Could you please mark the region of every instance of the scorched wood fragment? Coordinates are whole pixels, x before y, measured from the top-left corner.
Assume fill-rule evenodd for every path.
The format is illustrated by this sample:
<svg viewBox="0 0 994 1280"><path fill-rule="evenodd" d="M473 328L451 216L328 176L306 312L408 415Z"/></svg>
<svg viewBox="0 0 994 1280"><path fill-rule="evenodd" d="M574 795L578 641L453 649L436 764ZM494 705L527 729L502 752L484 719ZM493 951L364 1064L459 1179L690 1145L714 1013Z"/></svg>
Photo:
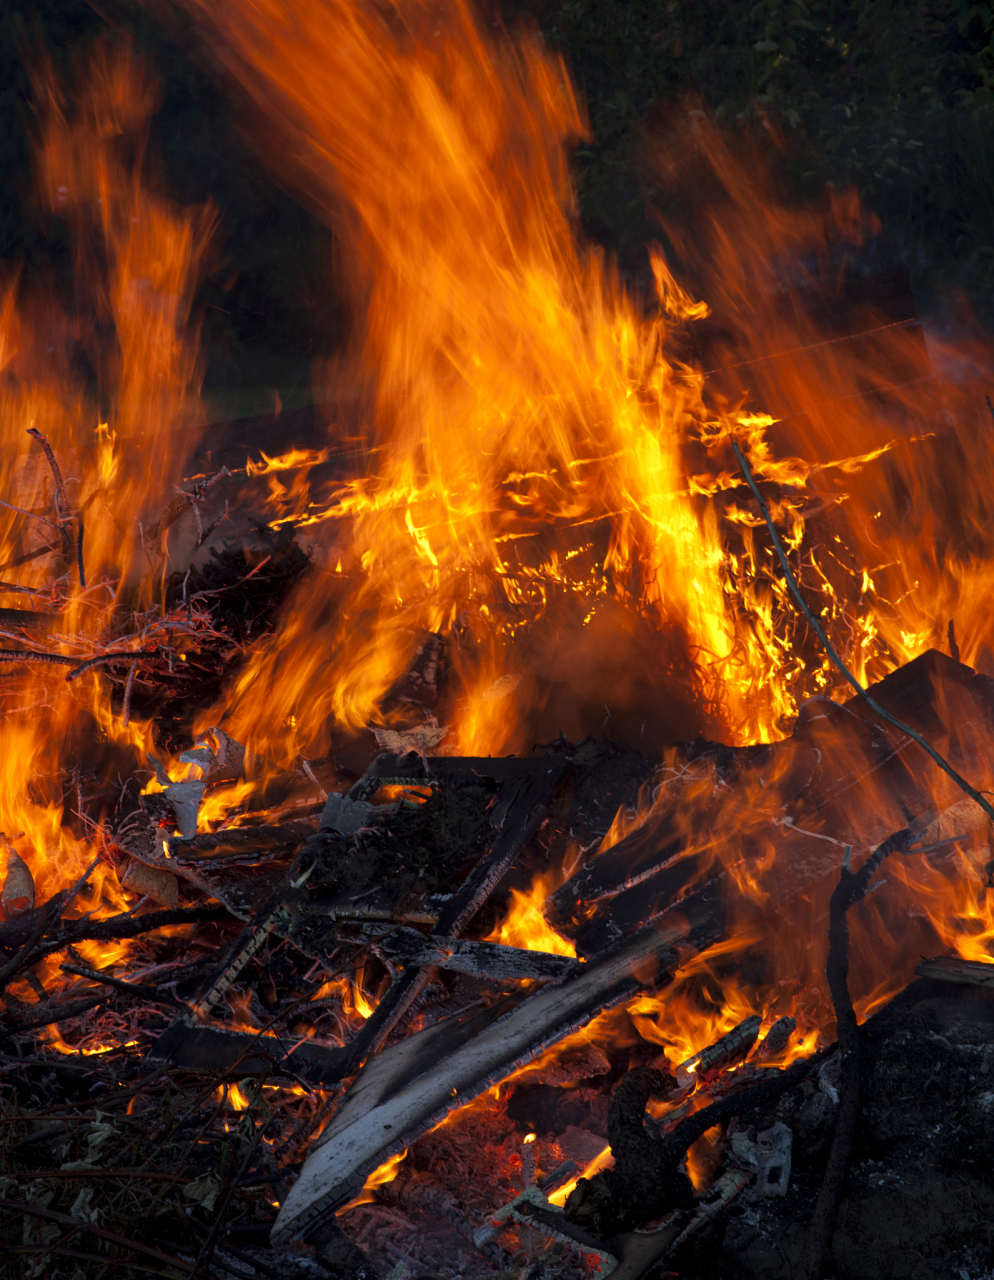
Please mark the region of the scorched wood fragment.
<svg viewBox="0 0 994 1280"><path fill-rule="evenodd" d="M571 770L571 761L564 756L531 760L448 759L431 761L432 774L451 777L461 773L504 778L498 802L489 820L497 832L459 890L445 903L431 932L433 938L457 937L496 887L546 815L548 805ZM412 963L397 976L350 1046L349 1073L382 1044L425 987L431 975L431 968ZM424 762L412 754L398 761L396 757L381 757L378 762L380 783L385 776L399 776L387 771L400 769L402 778L408 771L425 782L430 781ZM300 861L306 858L306 845Z"/></svg>
<svg viewBox="0 0 994 1280"><path fill-rule="evenodd" d="M328 1050L305 1067L285 1061L282 1068L328 1084L348 1078L405 1016L438 967L503 982L523 978L561 981L577 970L575 959L459 938L469 921L500 881L546 815L548 805L572 769L570 758L561 755L528 759L450 758L427 761L416 754L402 758L386 755L379 758L347 798L331 797L321 820L326 829L310 835L291 867L280 867L278 888L250 913L243 889L231 909L251 922L220 963L197 1001L197 1017L207 1018L272 931L313 959L326 962L341 942L350 943L353 951L367 946L401 968L372 1015L343 1050ZM356 857L356 846L335 827L344 804L363 809L366 828L397 806L372 806L368 799L390 778L426 787L459 787L489 779L500 785L482 793L491 805L482 825L492 833L464 883L429 912L416 902L363 900L341 892L333 870L342 851L348 864ZM220 1028L197 1027L184 1017L156 1045L156 1055L195 1069L217 1068L241 1054L257 1057L249 1036L238 1042ZM195 882L217 884L211 891L229 904L234 890L225 882L247 876L232 859L187 861L185 843L167 864ZM434 926L428 936L399 923L422 918ZM148 862L156 861L147 831L142 842L133 842ZM278 873L264 866L249 882L260 887ZM342 935L342 920L360 928L360 936ZM283 1059L287 1050L267 1046L267 1057Z"/></svg>
<svg viewBox="0 0 994 1280"><path fill-rule="evenodd" d="M915 972L919 977L930 978L949 983L973 985L994 988L994 963L974 962L963 960L957 957L937 957L932 959L924 960L916 967Z"/></svg>

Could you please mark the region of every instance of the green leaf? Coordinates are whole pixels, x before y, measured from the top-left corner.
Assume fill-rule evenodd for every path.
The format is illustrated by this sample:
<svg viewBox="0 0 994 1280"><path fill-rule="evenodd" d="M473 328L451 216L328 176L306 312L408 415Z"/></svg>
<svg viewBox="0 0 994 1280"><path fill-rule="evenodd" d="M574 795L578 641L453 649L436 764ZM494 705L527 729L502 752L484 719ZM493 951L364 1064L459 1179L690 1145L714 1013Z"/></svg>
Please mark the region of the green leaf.
<svg viewBox="0 0 994 1280"><path fill-rule="evenodd" d="M763 53L774 53L779 51L779 47L778 43L770 40L762 40L753 45L753 50Z"/></svg>

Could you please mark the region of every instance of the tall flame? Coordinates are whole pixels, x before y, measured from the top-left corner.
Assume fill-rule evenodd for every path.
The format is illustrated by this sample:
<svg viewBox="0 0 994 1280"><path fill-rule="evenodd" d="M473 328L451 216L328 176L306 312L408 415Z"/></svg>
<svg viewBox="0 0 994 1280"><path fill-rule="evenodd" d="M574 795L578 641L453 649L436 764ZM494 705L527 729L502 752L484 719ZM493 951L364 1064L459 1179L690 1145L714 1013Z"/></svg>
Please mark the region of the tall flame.
<svg viewBox="0 0 994 1280"><path fill-rule="evenodd" d="M188 0L261 113L269 156L329 220L345 205L355 222L352 267L368 297L357 375L375 388L375 407L366 429L378 470L312 503L310 534L348 548L354 571L347 586L300 590L280 635L259 647L229 695L233 725L249 739L288 725L279 749L286 755L323 738L330 717L349 727L376 721L382 699L409 659L412 633L455 632L465 696L456 727L460 751L501 750L519 744L527 730L528 700L486 697L503 676L572 683L575 704L602 720L605 685L611 682L619 713L645 718L645 699L675 737L690 722L738 742L775 734L793 704L778 676L784 657L763 601L746 609L713 511L686 473L685 448L712 429L697 377L662 354L670 336L708 313L679 287L658 250L651 255L660 311L645 320L601 255L577 236L565 152L586 126L562 65L532 37L491 35L463 0L364 9L345 0L318 0L293 16L275 0L208 5ZM263 675L280 663L279 685L260 698Z"/></svg>
<svg viewBox="0 0 994 1280"><path fill-rule="evenodd" d="M0 488L20 509L0 508L0 572L5 596L45 614L51 650L83 662L94 655L124 617L162 602L160 569L169 563L142 535L173 497L188 446L180 429L198 419L201 366L194 332L188 327L191 300L202 272L213 213L175 209L148 188L144 146L158 91L146 68L129 50L100 46L77 71L72 97L41 56L32 68L36 110L36 189L40 206L68 223L75 256L75 313L63 314L49 296L8 286L0 310ZM74 838L63 803L63 778L80 767L98 766L116 747L150 746L150 724L125 725L111 711L99 673L65 683L66 666L5 664L1 674L0 827L29 865L40 902L71 883L103 848L99 834L87 827ZM99 863L75 909L128 906L110 862ZM99 417L94 394L69 367L73 346L86 352L104 402ZM61 493L43 451L25 432L42 432L63 478ZM9 649L23 647L26 634L13 621L2 633ZM122 443L126 440L143 465L122 467ZM0 851L0 882L5 875L10 853ZM108 744L92 749L96 729ZM76 797L86 790L77 771Z"/></svg>

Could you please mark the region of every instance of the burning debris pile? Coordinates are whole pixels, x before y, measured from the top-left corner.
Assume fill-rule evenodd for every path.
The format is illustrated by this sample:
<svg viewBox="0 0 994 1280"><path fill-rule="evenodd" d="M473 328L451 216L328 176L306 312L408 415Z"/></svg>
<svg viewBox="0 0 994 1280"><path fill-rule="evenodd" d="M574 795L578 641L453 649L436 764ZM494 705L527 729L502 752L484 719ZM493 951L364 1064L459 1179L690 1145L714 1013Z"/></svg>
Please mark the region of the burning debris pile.
<svg viewBox="0 0 994 1280"><path fill-rule="evenodd" d="M944 788L927 756L853 704L811 699L790 738L765 748L730 748L697 740L653 768L645 756L609 742L559 740L525 758L378 753L346 792L331 760L265 782L265 807L197 832L197 812L213 788L250 781L261 765L218 728L185 755L200 777L101 802L101 833L121 883L144 895L136 908L99 920L73 919L74 890L31 908L25 870L12 860L4 890L6 1145L3 1205L25 1275L72 1258L191 1276L200 1267L237 1275L533 1274L818 1276L830 1256L845 1275L942 1275L953 1257L973 1276L992 1263L977 1237L994 1192L983 1155L990 1142L994 998L988 965L952 958L919 963L913 985L914 948L896 957L870 940L873 1014L859 1029L848 993L848 910L900 910L901 890L935 879L980 897L991 864L983 813ZM970 751L990 739L994 682L931 650L871 690L891 712ZM777 922L793 921L788 948L809 952L829 932L828 982L840 1043L823 1035L825 991L793 989L777 972ZM713 854L723 824L739 832L733 863ZM51 994L36 976L57 955L63 983ZM107 952L131 941L125 964L106 964ZM851 848L877 848L853 873ZM759 810L759 778L779 802ZM79 953L87 943L105 957L97 969ZM571 875L552 876L579 849ZM676 1062L686 1033L699 1043Z"/></svg>
<svg viewBox="0 0 994 1280"><path fill-rule="evenodd" d="M43 61L34 67L37 202L66 223L79 259L74 309L9 285L0 332L0 589L24 606L0 610L0 1107L0 1264L10 1276L317 1277L363 1280L823 1277L988 1277L994 1075L994 813L991 456L981 394L932 378L905 275L872 262L873 222L848 195L799 213L699 120L658 163L709 199L693 221L713 311L687 293L653 246L654 304L637 304L574 229L564 148L585 126L564 68L528 36L495 36L458 0L427 10L316 0L291 21L282 4L187 1L289 186L355 234L353 281L366 309L355 351L329 371L335 402L301 414L199 430L201 362L191 311L216 229L211 210L179 210L157 194L144 156L156 85L128 49L99 48L68 90Z"/></svg>

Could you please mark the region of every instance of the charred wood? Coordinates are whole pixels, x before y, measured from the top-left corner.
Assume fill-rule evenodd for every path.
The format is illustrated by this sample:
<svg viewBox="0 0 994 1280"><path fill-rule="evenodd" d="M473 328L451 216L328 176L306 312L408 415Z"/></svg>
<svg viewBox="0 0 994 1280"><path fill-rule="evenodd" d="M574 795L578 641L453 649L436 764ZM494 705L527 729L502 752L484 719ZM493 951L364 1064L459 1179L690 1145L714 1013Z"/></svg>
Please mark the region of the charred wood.
<svg viewBox="0 0 994 1280"><path fill-rule="evenodd" d="M311 1222L345 1202L367 1173L456 1108L471 1100L602 1011L662 977L679 963L678 945L697 949L710 944L722 931L721 903L702 894L684 904L685 911L657 929L643 931L624 946L560 985L548 986L534 996L507 997L477 1013L451 1018L395 1043L370 1059L345 1096L342 1107L324 1130L282 1208L275 1230L277 1239L306 1232Z"/></svg>
<svg viewBox="0 0 994 1280"><path fill-rule="evenodd" d="M919 977L929 978L949 983L966 984L994 988L994 964L989 963L968 961L955 957L938 957L920 962L916 967L915 972Z"/></svg>
<svg viewBox="0 0 994 1280"><path fill-rule="evenodd" d="M800 1268L801 1280L820 1280L830 1262L831 1244L844 1184L850 1165L860 1107L861 1081L861 1053L859 1029L848 988L849 948L848 910L865 897L877 868L890 853L897 851L907 853L912 836L911 830L902 829L881 844L865 861L857 873L850 871L848 850L830 905L830 946L826 972L837 1020L840 1056L839 1111L827 1165L807 1233Z"/></svg>

